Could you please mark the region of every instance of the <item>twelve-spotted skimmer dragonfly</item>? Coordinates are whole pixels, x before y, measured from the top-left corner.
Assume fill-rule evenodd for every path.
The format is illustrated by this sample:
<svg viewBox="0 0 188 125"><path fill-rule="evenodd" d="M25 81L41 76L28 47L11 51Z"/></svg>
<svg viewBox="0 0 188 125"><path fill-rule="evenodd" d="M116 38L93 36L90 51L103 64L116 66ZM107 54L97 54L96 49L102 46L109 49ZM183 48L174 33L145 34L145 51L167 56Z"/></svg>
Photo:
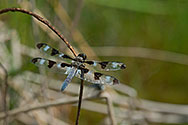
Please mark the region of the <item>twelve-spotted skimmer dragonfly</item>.
<svg viewBox="0 0 188 125"><path fill-rule="evenodd" d="M92 66L97 67L104 71L113 71L123 69L127 68L126 67L126 65L122 63L118 62L109 62L105 61L105 62L96 61L92 61L86 60L86 55L81 53L77 57L73 58L67 55L62 53L46 44L47 43L39 43L35 46L43 52L51 56L58 57L56 58L62 59L66 59L71 60L71 63L70 64L62 62L60 63L50 60L43 58L37 57L39 58L34 58L32 59L32 63L39 67L45 67L59 72L63 72L64 74L68 75L67 77L62 84L61 88L61 92L62 91L66 88L73 78L75 76L79 78L95 84L106 84L111 85L118 84L119 82L119 80L112 76L101 74L102 73L92 71L85 67L85 64L91 65ZM81 73L83 72L84 73L84 77L81 77Z"/></svg>

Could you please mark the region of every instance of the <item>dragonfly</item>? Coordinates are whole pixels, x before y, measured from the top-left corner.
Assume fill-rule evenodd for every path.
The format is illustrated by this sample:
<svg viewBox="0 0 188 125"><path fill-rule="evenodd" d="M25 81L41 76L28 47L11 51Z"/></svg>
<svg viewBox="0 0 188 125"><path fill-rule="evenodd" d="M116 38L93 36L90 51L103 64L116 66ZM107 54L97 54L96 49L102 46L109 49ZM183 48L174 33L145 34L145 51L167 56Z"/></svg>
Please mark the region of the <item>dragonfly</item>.
<svg viewBox="0 0 188 125"><path fill-rule="evenodd" d="M114 71L124 69L126 68L126 65L124 63L111 61L103 61L87 60L87 58L86 54L82 53L79 54L74 58L61 52L45 43L38 43L36 46L40 51L46 54L59 59L61 60L60 62L51 60L44 58L39 57L35 58L34 58L30 61L35 65L39 67L43 67L54 71L62 73L68 76L66 78L64 81L61 86L61 91L64 91L73 78L74 77L84 80L88 82L100 85L105 85L103 84L112 85L119 84L119 80L114 77L109 75L105 75L99 72L93 71L85 66L89 65L95 67L97 70L97 68L102 71ZM63 61L68 60L70 61L70 63L66 63Z"/></svg>

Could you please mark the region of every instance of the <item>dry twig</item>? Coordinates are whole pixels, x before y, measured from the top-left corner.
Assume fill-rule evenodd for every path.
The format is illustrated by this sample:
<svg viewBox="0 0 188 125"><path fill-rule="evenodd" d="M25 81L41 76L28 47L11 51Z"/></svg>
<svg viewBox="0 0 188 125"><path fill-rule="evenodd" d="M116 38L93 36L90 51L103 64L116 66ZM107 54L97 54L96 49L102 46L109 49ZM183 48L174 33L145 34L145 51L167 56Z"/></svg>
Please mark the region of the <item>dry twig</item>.
<svg viewBox="0 0 188 125"><path fill-rule="evenodd" d="M5 74L4 82L3 86L5 87L3 87L2 96L3 100L2 103L4 110L5 114L4 125L7 125L8 124L7 117L7 103L6 99L7 95L8 83L8 73L5 67L0 63L0 66L3 70Z"/></svg>
<svg viewBox="0 0 188 125"><path fill-rule="evenodd" d="M25 107L18 108L7 112L8 116L13 116L21 113L28 112L34 110L45 108L56 106L60 105L73 104L78 102L79 100L76 98L72 98L68 100L63 99L59 99L54 101L45 102L40 104L30 105L30 106L28 105ZM98 99L102 99L106 97L99 97L93 96L95 97L86 97L81 100L89 100ZM0 113L0 119L1 119L6 117L5 113Z"/></svg>
<svg viewBox="0 0 188 125"><path fill-rule="evenodd" d="M112 125L116 125L117 123L116 124L115 113L114 112L112 99L110 97L106 97L106 101L108 108L108 113L110 117L111 123Z"/></svg>
<svg viewBox="0 0 188 125"><path fill-rule="evenodd" d="M91 47L95 50L96 54L98 54L102 56L116 56L118 55L120 57L134 57L150 59L159 60L174 63L186 65L188 65L188 56L186 54L182 54L174 52L162 50L148 48L134 47L109 47L105 46L107 47ZM113 50L115 51L112 51Z"/></svg>
<svg viewBox="0 0 188 125"><path fill-rule="evenodd" d="M84 1L83 3L83 0L78 0L77 3L78 3L77 6L75 13L75 14L74 18L72 22L71 33L72 35L72 33L77 26L79 21L82 9Z"/></svg>

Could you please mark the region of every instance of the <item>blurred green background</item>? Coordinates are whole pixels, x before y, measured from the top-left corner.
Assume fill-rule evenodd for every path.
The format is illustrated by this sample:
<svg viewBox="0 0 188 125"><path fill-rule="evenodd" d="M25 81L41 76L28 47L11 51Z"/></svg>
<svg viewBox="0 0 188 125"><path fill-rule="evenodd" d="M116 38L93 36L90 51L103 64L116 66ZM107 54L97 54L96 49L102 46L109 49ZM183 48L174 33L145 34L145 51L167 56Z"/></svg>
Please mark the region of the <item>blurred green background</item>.
<svg viewBox="0 0 188 125"><path fill-rule="evenodd" d="M114 75L122 82L136 89L140 98L162 102L181 104L188 104L188 55L188 0L83 0L37 0L0 0L0 9L12 7L21 7L32 11L36 8L41 11L44 16L68 39L74 48L75 48L80 52L84 50L78 41L77 41L71 36L72 29L78 29L85 39L88 45L100 60L115 60L123 62L127 65L127 69L116 73L111 73ZM10 12L0 16L0 21L3 21L11 29L15 29L18 33L21 43L34 48L36 40L39 42L47 42L53 45L57 48L60 41L58 38L56 42L51 38L49 37L48 33L38 27L38 34L35 33L36 28L32 22L32 17L21 13L14 13ZM129 47L134 47L143 48L155 51L162 50L166 59L166 61L155 58L155 54L152 58L150 57L132 56L127 53L121 53L125 51L119 51L121 56L116 55L106 56L101 53L97 52L97 48L103 49L103 47L120 47L124 48ZM64 23L61 18L65 20L68 19L58 15L59 8L56 2L60 2L63 7L69 16L71 21L67 20L68 24ZM32 65L28 64L28 59L23 65L22 70L27 70L31 69ZM180 63L176 63L168 59L168 52L174 52L170 54ZM185 59L179 58L175 55L184 55ZM76 22L73 28L71 27L72 20ZM81 10L78 14L78 6L80 6ZM111 49L112 53L118 50ZM134 53L134 48L131 49ZM91 55L91 58L96 58ZM181 63L183 60L185 63Z"/></svg>

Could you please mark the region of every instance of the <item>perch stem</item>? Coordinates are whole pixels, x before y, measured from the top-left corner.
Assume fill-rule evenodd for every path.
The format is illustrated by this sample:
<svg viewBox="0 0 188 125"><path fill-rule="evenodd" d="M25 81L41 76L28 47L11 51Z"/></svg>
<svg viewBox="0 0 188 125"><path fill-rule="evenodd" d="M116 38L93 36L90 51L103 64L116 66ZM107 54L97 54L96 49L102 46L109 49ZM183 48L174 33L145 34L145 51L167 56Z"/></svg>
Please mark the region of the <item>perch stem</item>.
<svg viewBox="0 0 188 125"><path fill-rule="evenodd" d="M83 86L84 80L83 82L84 74L82 70L81 72L81 79L82 77L81 81L80 88L79 100L78 105L77 116L75 125L78 125L79 124L79 120L81 108L82 98L83 94L83 90L84 84Z"/></svg>

